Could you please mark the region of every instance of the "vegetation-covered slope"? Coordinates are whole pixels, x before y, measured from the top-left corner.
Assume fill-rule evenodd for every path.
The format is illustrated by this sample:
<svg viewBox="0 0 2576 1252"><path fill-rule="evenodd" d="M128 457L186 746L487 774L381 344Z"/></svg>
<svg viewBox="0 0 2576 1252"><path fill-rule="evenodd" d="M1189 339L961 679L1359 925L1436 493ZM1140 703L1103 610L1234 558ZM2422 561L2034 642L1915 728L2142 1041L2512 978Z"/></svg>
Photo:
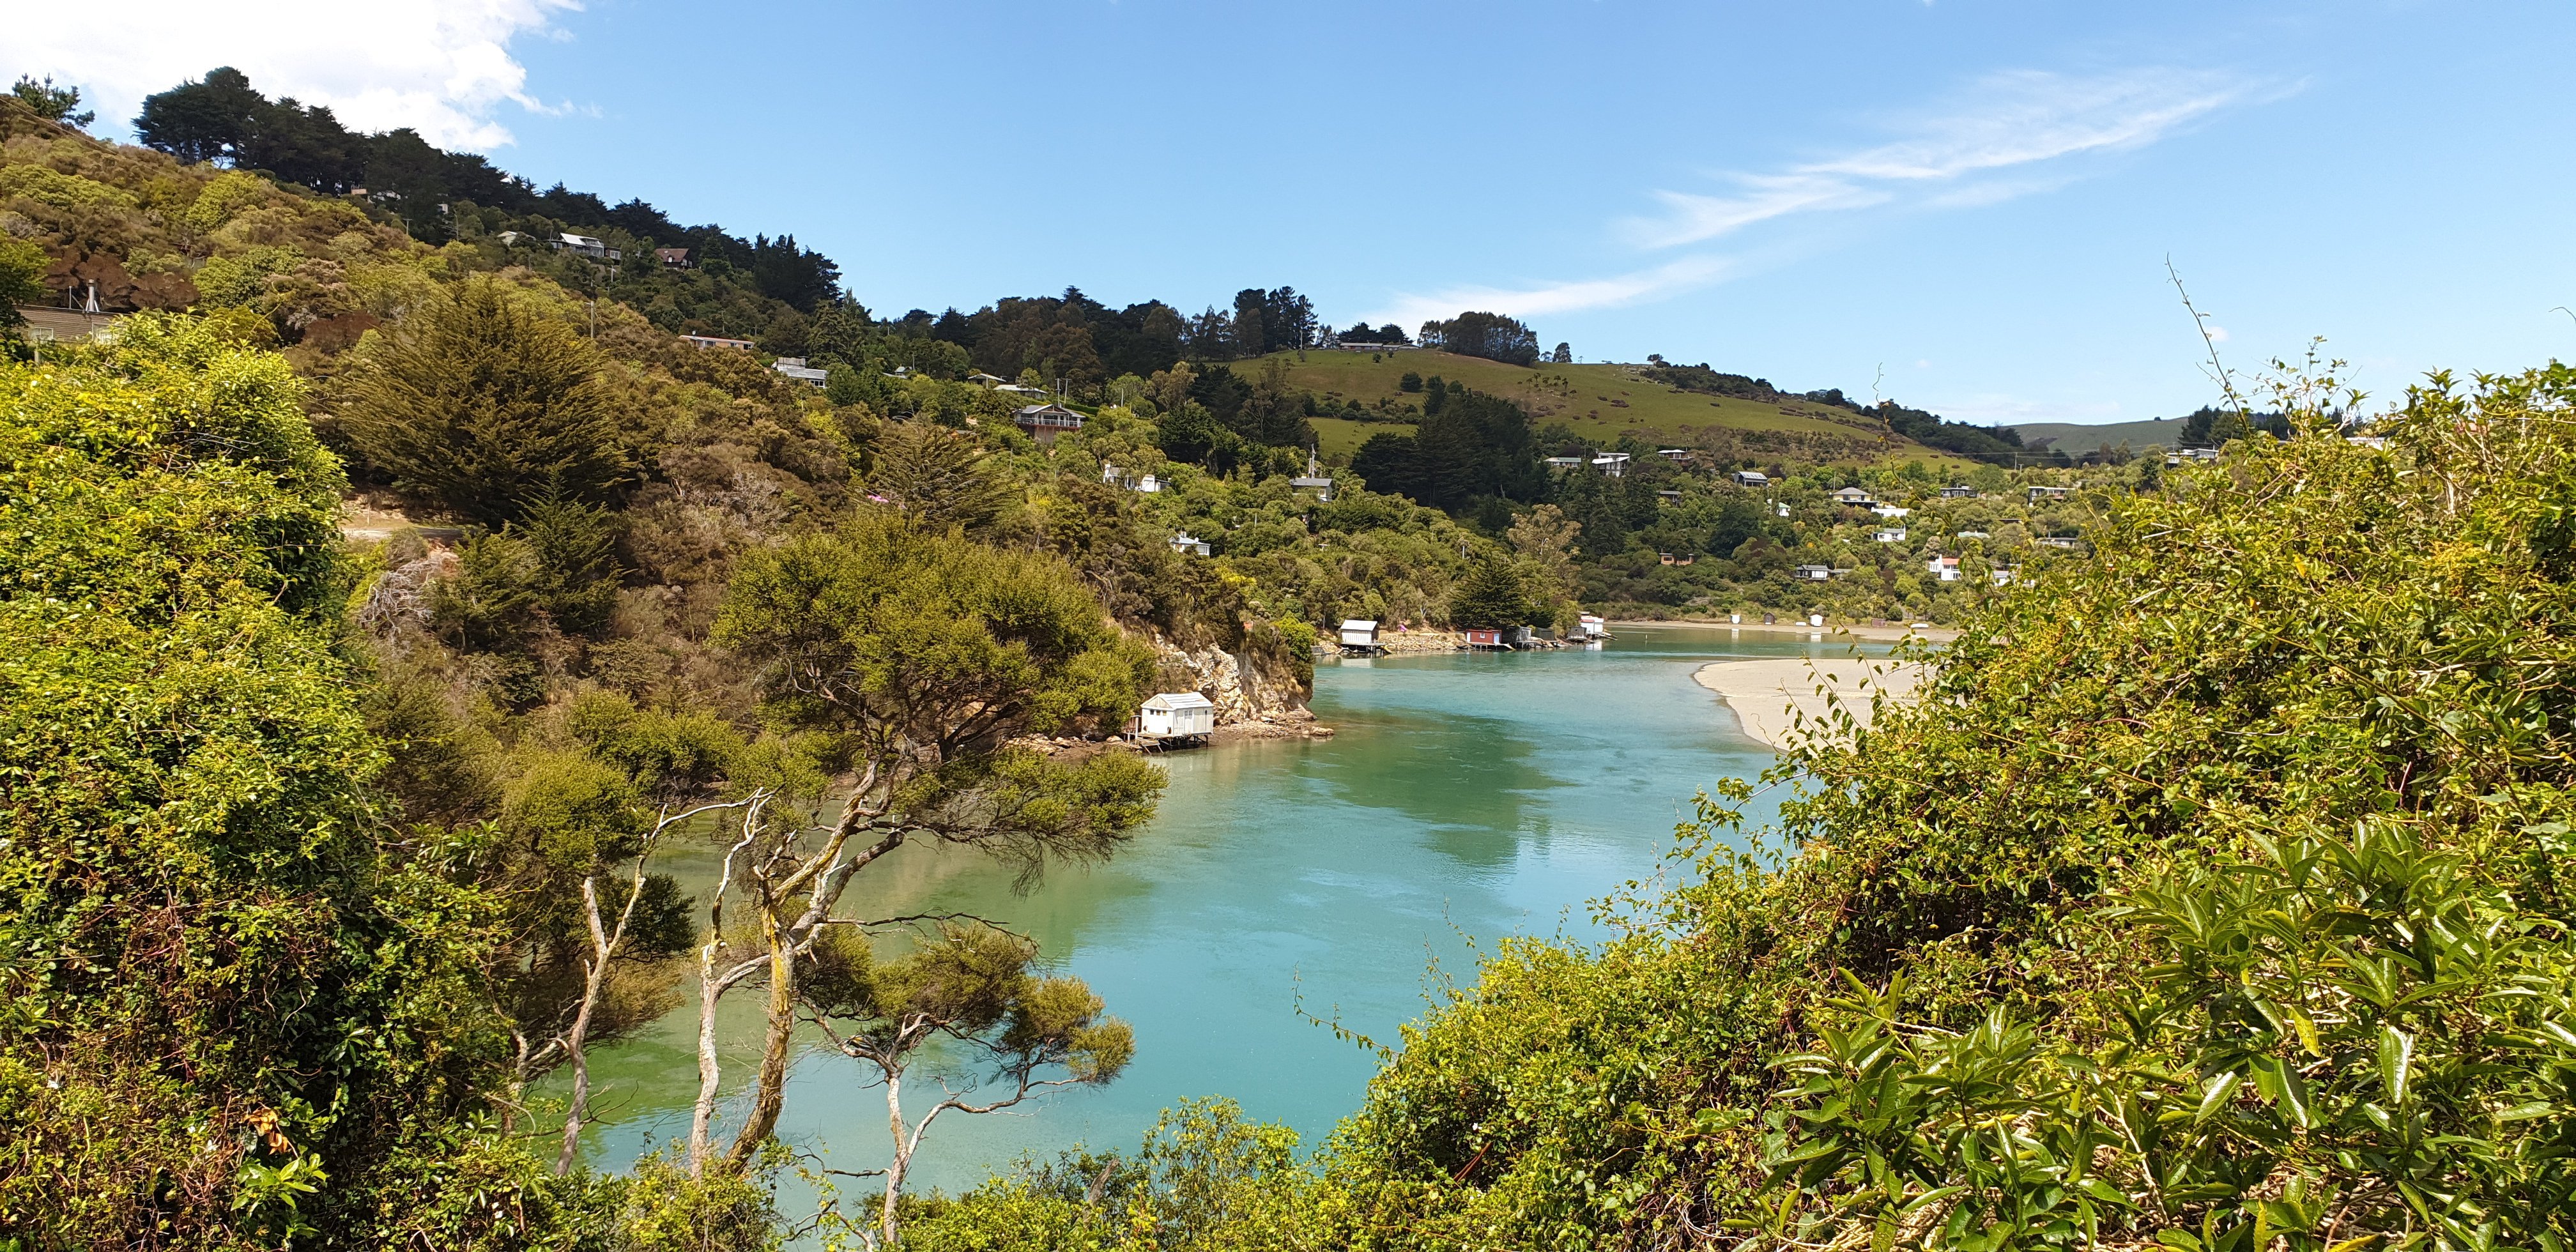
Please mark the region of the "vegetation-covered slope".
<svg viewBox="0 0 2576 1252"><path fill-rule="evenodd" d="M1224 1197L1242 1246L1432 1248L1791 1248L2560 1249L2576 1232L2576 897L2570 894L2571 601L2576 375L2558 366L2465 389L2437 378L2378 428L2385 450L2348 442L2304 403L2295 439L2239 441L2221 463L2116 501L2094 534L2097 552L1994 604L1945 650L1924 699L1880 709L1872 730L1830 725L1763 782L1791 789L1775 854L1733 852L1731 807L1751 789L1727 783L1683 835L1671 889L1637 887L1603 905L1616 936L1596 947L1514 941L1406 1038L1311 1171L1213 1151L1199 1195ZM1170 1211L1154 1193L1087 1201L1040 1170L999 1181L927 1221L956 1247L1037 1247L967 1232L1034 1228L1039 1213L1110 1246L1144 1246L1118 1218Z"/></svg>
<svg viewBox="0 0 2576 1252"><path fill-rule="evenodd" d="M1355 402L1372 415L1407 421L1420 410L1419 378L1435 376L1520 403L1540 426L1562 425L1577 441L1607 446L1625 435L1675 446L1700 446L1700 432L1710 429L1808 437L1812 444L1782 442L1778 448L1813 452L1827 448L1864 457L1921 458L1940 455L1909 440L1887 440L1885 424L1842 409L1798 399L1767 402L1691 393L1645 378L1643 366L1580 364L1519 365L1437 351L1360 352L1343 350L1290 353L1265 359L1285 359L1289 383L1336 401ZM1418 380L1409 392L1402 382L1408 373Z"/></svg>

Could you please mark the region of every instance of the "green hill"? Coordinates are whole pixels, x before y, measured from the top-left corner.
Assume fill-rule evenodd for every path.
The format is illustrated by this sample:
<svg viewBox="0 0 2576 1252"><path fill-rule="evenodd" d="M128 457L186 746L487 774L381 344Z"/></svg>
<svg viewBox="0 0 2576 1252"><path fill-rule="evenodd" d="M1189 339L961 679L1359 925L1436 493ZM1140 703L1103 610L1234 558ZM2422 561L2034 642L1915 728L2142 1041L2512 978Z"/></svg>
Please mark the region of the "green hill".
<svg viewBox="0 0 2576 1252"><path fill-rule="evenodd" d="M2184 423L2179 419L2153 419L2100 425L2059 422L2020 423L2009 427L2019 433L2026 445L2036 449L2045 447L2074 456L2101 449L2113 449L2125 444L2134 450L2151 446L2173 447Z"/></svg>
<svg viewBox="0 0 2576 1252"><path fill-rule="evenodd" d="M1588 442L1607 446L1626 434L1645 442L1693 444L1706 428L1802 437L1839 449L1837 455L1867 460L1949 458L1947 454L1889 435L1882 423L1856 413L1807 400L1770 403L1689 393L1641 377L1643 366L1595 364L1521 366L1435 351L1360 352L1319 350L1284 353L1231 365L1237 374L1254 375L1273 359L1285 363L1289 385L1333 399L1355 400L1368 409L1396 413L1419 408L1420 395L1400 390L1403 374L1434 375L1522 403L1541 427L1560 422ZM1343 421L1348 431L1318 428L1326 443L1362 441L1382 425Z"/></svg>

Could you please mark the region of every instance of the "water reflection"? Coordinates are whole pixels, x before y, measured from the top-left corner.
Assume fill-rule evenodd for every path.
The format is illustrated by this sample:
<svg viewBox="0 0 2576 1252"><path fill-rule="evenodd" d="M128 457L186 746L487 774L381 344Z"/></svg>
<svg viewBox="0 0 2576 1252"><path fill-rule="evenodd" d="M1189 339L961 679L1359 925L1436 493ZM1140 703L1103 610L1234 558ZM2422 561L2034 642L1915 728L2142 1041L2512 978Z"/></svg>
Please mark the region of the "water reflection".
<svg viewBox="0 0 2576 1252"><path fill-rule="evenodd" d="M1013 895L1008 871L959 850L910 846L853 884L848 911L871 915L956 910L1004 920L1039 939L1050 959L1085 978L1138 1032L1138 1058L1114 1087L1063 1093L1026 1116L942 1120L918 1165L925 1185L964 1186L1024 1151L1047 1152L1079 1142L1123 1148L1178 1098L1221 1093L1239 1098L1253 1116L1291 1123L1313 1143L1358 1102L1375 1060L1297 1016L1297 1002L1383 1040L1423 1010L1427 963L1472 978L1469 938L1587 931L1584 903L1655 869L1695 791L1722 775L1753 776L1773 760L1689 674L1719 655L1839 655L1844 649L1784 636L1732 636L1722 630L1629 631L1605 650L1496 656L1440 655L1321 665L1315 709L1341 732L1333 740L1248 743L1162 757L1172 782L1159 815L1113 863L1055 870L1029 895ZM694 1021L682 1013L594 1060L606 1116L589 1140L595 1160L620 1167L654 1142L683 1134L695 1088ZM855 1066L811 1046L792 1069L782 1135L844 1170L881 1164L884 1107ZM755 998L738 998L721 1024L733 1089L748 1076L757 1029Z"/></svg>

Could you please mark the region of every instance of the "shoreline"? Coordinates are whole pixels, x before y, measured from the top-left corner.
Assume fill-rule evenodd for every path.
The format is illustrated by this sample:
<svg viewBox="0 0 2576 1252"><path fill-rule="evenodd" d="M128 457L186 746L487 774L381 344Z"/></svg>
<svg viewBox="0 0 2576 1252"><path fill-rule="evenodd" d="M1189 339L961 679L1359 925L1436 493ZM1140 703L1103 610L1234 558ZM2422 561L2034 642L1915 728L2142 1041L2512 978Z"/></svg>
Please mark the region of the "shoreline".
<svg viewBox="0 0 2576 1252"><path fill-rule="evenodd" d="M1811 728L1831 717L1835 696L1857 726L1866 729L1874 716L1870 695L1881 690L1897 701L1910 697L1924 678L1924 666L1855 659L1753 658L1708 662L1694 670L1693 681L1718 697L1720 704L1732 712L1746 736L1785 752L1803 734L1798 725L1802 715Z"/></svg>
<svg viewBox="0 0 2576 1252"><path fill-rule="evenodd" d="M1934 644L1945 644L1959 637L1960 631L1954 628L1940 627L1829 625L1819 627L1787 623L1764 624L1727 622L1708 619L1636 619L1608 622L1614 634L1621 628L1649 629L1659 627L1723 628L1732 631L1769 634L1845 636L1858 641L1892 643L1912 639L1921 639Z"/></svg>

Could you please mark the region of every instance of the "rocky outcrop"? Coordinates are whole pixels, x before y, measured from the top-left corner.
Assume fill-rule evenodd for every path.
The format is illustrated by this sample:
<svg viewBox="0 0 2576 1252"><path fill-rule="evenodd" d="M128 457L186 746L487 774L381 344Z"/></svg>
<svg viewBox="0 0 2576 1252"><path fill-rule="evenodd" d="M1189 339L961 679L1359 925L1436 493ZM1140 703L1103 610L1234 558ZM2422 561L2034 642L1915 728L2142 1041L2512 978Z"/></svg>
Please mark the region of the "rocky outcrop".
<svg viewBox="0 0 2576 1252"><path fill-rule="evenodd" d="M1221 738L1273 735L1329 735L1331 729L1317 725L1306 705L1312 688L1289 664L1253 649L1233 653L1212 644L1190 651L1155 633L1148 640L1156 651L1166 690L1195 689L1214 703Z"/></svg>

